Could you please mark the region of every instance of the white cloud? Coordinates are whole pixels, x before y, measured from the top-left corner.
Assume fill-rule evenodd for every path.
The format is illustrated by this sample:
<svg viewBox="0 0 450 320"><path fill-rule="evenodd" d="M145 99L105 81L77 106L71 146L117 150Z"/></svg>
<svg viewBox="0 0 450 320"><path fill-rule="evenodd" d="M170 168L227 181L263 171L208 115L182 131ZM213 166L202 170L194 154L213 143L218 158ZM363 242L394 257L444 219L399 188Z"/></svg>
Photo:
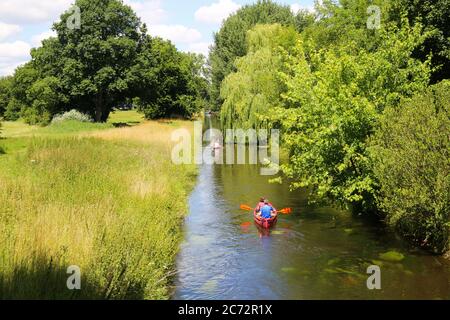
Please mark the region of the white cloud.
<svg viewBox="0 0 450 320"><path fill-rule="evenodd" d="M204 6L198 9L195 13L195 19L202 22L214 24L219 24L230 15L238 10L241 6L231 0L219 0L219 2L214 3L208 6Z"/></svg>
<svg viewBox="0 0 450 320"><path fill-rule="evenodd" d="M305 10L312 13L313 12L315 11L314 6L305 6L298 3L295 3L290 6L291 10L294 14L296 14L301 10Z"/></svg>
<svg viewBox="0 0 450 320"><path fill-rule="evenodd" d="M9 63L4 63L0 61L0 76L6 76L13 75L16 68L28 62L29 61L24 61Z"/></svg>
<svg viewBox="0 0 450 320"><path fill-rule="evenodd" d="M188 44L198 42L202 39L202 34L196 29L177 24L169 24L165 23L168 17L167 12L162 7L162 1L158 0L139 1L137 0L125 0L124 2L132 8L136 12L137 16L141 18L142 22L146 22L149 33L153 36L158 36L167 40L169 40L177 44Z"/></svg>
<svg viewBox="0 0 450 320"><path fill-rule="evenodd" d="M137 16L141 18L142 22L146 23L148 25L152 25L159 24L167 19L167 13L162 7L161 0L149 0L142 2L134 0L125 0L124 3L128 5L136 12Z"/></svg>
<svg viewBox="0 0 450 320"><path fill-rule="evenodd" d="M58 19L61 13L69 8L73 1L74 0L1 0L0 20L5 22L19 24L29 24L47 22L52 22Z"/></svg>
<svg viewBox="0 0 450 320"><path fill-rule="evenodd" d="M8 24L0 22L0 40L3 40L8 38L21 32L22 28L20 26L13 24Z"/></svg>
<svg viewBox="0 0 450 320"><path fill-rule="evenodd" d="M211 45L211 43L207 42L196 42L198 43L193 43L189 44L187 49L186 50L187 52L191 52L199 54L203 54L206 58L209 54L209 48Z"/></svg>
<svg viewBox="0 0 450 320"><path fill-rule="evenodd" d="M1 60L20 57L25 57L29 56L29 53L31 48L29 44L23 41L14 41L16 42L12 42L0 43L0 60Z"/></svg>
<svg viewBox="0 0 450 320"><path fill-rule="evenodd" d="M24 63L30 59L30 54L31 46L27 43L23 41L16 41L14 42L8 42L0 43L0 76L9 75L13 73L16 67Z"/></svg>
<svg viewBox="0 0 450 320"><path fill-rule="evenodd" d="M51 37L55 37L57 35L55 31L51 30L49 30L33 36L32 38L32 42L31 42L34 47L38 47L42 45L42 41L46 39Z"/></svg>
<svg viewBox="0 0 450 320"><path fill-rule="evenodd" d="M149 27L149 33L153 36L158 36L162 38L170 40L176 43L193 43L201 40L202 36L198 30L181 25L153 25Z"/></svg>

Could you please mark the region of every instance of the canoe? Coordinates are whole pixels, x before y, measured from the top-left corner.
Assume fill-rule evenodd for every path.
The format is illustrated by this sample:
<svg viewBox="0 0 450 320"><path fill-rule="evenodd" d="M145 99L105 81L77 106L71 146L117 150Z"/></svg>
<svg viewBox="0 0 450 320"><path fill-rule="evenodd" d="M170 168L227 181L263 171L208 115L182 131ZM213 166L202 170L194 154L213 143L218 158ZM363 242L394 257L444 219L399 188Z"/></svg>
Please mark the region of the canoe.
<svg viewBox="0 0 450 320"><path fill-rule="evenodd" d="M278 219L278 215L274 217L269 219L265 219L261 217L258 217L256 210L254 210L254 220L257 225L265 229L269 229L275 225Z"/></svg>

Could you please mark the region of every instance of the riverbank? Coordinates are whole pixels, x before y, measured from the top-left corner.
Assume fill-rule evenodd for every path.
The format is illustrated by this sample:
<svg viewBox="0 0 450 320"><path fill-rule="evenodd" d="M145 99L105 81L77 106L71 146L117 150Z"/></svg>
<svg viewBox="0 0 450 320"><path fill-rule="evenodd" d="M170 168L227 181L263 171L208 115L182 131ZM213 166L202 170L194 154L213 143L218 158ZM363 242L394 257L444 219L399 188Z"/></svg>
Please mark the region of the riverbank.
<svg viewBox="0 0 450 320"><path fill-rule="evenodd" d="M195 166L177 166L172 163L170 135L173 129L184 127L192 130L192 123L179 121L165 123L147 122L136 125L141 120L134 118L129 122L131 114L118 113L108 125L69 123L45 128L29 127L19 123L5 123L1 136L7 136L0 143L6 153L0 156L0 260L0 299L167 299L174 269L174 261L182 239L181 224L187 212L187 198L193 186L197 170ZM67 290L68 266L78 266L81 271L81 290Z"/></svg>

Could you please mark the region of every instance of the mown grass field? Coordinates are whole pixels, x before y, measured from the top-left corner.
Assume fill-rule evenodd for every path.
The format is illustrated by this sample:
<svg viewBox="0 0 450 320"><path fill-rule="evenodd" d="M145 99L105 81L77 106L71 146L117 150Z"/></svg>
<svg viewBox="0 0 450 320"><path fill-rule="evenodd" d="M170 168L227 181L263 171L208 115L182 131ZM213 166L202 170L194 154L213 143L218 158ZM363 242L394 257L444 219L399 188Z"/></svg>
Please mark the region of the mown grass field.
<svg viewBox="0 0 450 320"><path fill-rule="evenodd" d="M182 222L187 210L187 198L195 180L196 166L175 166L170 159L171 146L170 135L173 129L183 127L192 128L192 123L179 121L167 123L149 122L142 123L140 116L132 112L113 114L108 124L84 124L69 122L44 128L30 127L22 123L4 123L0 143L6 153L0 155L0 299L165 299L169 297L175 257L182 237ZM72 265L80 266L82 275L81 290L67 290L67 268ZM114 128L114 123L133 125L122 128Z"/></svg>

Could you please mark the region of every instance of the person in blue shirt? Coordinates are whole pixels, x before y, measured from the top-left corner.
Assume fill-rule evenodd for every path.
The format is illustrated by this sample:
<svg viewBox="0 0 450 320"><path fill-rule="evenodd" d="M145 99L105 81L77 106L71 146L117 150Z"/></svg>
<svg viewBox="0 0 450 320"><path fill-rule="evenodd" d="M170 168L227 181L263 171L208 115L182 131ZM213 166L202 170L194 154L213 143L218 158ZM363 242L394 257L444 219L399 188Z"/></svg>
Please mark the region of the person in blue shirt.
<svg viewBox="0 0 450 320"><path fill-rule="evenodd" d="M265 219L269 219L274 217L276 216L276 212L274 208L270 205L270 202L266 199L264 202L264 206L262 207L260 211L259 216Z"/></svg>

